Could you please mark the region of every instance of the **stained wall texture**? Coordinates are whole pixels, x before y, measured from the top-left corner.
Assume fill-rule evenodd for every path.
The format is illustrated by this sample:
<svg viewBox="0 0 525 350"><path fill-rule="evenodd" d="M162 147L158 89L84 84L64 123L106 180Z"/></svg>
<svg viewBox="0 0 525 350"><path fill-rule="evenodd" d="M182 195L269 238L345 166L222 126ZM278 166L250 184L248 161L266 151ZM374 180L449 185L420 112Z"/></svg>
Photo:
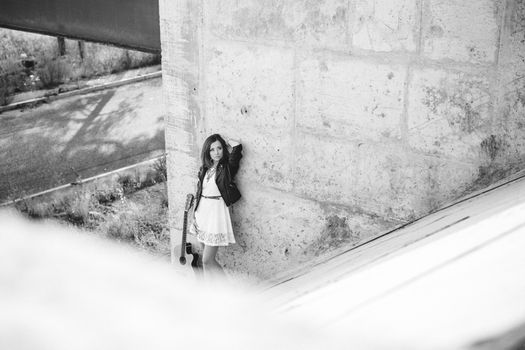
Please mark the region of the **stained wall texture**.
<svg viewBox="0 0 525 350"><path fill-rule="evenodd" d="M201 146L207 135L217 132L232 138L240 138L245 148L238 181L244 198L233 207L234 227L239 244L220 250L219 260L229 271L255 279L269 279L321 256L366 240L433 211L462 196L525 167L525 0L318 0L218 0L212 1L160 0L164 90L167 106L166 144L168 153L170 211L174 243L180 235L185 194L194 190Z"/></svg>

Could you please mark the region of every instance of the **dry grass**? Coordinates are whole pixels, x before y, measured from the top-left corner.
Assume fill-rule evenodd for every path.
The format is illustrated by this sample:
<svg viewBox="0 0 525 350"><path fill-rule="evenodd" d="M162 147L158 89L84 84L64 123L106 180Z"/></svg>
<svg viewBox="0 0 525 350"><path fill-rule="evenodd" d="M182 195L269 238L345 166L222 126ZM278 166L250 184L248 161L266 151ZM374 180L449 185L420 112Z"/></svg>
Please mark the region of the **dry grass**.
<svg viewBox="0 0 525 350"><path fill-rule="evenodd" d="M0 60L16 57L17 59L23 53L37 57L47 54L51 54L56 55L56 50L57 46L55 37L5 29L0 29Z"/></svg>
<svg viewBox="0 0 525 350"><path fill-rule="evenodd" d="M140 248L155 254L168 257L170 252L167 212L168 206L166 182L157 182L152 179L163 176L152 170L143 178L145 182L141 182L140 176L123 176L110 183L98 184L93 183L82 185L69 192L57 192L48 196L28 199L17 202L16 206L18 210L35 219L45 219L52 218L64 223L77 226L108 238L130 243Z"/></svg>
<svg viewBox="0 0 525 350"><path fill-rule="evenodd" d="M121 240L133 241L138 246L153 253L168 256L170 252L169 243L169 231L167 223L166 189L164 184L143 189L124 199L114 206L115 212L106 216L105 220L97 227L101 232L105 232L107 236L113 238Z"/></svg>
<svg viewBox="0 0 525 350"><path fill-rule="evenodd" d="M5 105L11 102L12 96L16 91L23 90L25 84L26 78L25 74L21 71L22 66L20 65L18 61L12 58L7 58L0 61L0 105Z"/></svg>
<svg viewBox="0 0 525 350"><path fill-rule="evenodd" d="M104 45L92 43L86 43L85 47L86 55L76 74L78 78L86 78L99 75L103 75L146 66L160 64L160 55L151 54Z"/></svg>
<svg viewBox="0 0 525 350"><path fill-rule="evenodd" d="M57 39L54 37L5 29L0 29L0 87L0 104L9 103L9 96L17 92L45 88L51 88L63 83L114 73L130 69L153 65L160 63L160 55L146 53L124 49L106 45L86 42L84 46L84 58L81 57L77 40L66 39L66 55L58 58L58 48ZM35 68L24 68L20 60L23 54L35 60ZM6 66L9 66L9 74L6 73ZM13 79L14 75L18 79Z"/></svg>
<svg viewBox="0 0 525 350"><path fill-rule="evenodd" d="M43 88L52 88L66 82L72 78L72 66L66 58L53 58L49 56L43 56L40 60L37 65L36 73Z"/></svg>

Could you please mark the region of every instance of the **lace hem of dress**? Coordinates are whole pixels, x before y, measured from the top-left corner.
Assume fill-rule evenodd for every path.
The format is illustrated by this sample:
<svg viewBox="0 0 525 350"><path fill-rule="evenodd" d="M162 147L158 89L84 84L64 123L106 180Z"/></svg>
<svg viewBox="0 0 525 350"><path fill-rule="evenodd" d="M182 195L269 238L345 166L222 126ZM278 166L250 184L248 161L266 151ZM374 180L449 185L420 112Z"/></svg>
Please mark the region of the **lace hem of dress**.
<svg viewBox="0 0 525 350"><path fill-rule="evenodd" d="M235 243L235 241L229 241L227 233L211 233L198 229L195 224L193 227L195 231L195 235L198 240L203 243L207 245L214 246L226 246Z"/></svg>

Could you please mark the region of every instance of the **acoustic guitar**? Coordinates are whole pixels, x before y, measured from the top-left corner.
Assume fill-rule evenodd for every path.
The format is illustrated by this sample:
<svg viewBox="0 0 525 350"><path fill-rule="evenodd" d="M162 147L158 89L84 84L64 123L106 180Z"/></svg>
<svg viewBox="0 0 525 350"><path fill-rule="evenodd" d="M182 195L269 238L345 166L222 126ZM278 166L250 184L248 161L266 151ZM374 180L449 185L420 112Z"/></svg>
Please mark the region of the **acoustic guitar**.
<svg viewBox="0 0 525 350"><path fill-rule="evenodd" d="M191 243L186 242L187 232L187 221L188 214L193 204L194 200L193 194L188 194L186 200L183 223L182 238L180 255L179 262L182 265L186 265L190 266L194 269L195 273L199 267L198 264L198 253L194 253L192 247Z"/></svg>

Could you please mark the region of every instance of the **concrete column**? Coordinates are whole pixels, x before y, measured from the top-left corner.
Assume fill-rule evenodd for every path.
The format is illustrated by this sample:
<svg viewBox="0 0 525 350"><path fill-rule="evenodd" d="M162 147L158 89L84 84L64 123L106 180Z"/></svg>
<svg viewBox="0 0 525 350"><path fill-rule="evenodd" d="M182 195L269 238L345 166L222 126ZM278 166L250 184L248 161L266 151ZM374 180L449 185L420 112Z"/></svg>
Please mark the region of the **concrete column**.
<svg viewBox="0 0 525 350"><path fill-rule="evenodd" d="M166 144L168 175L168 187L169 209L172 246L180 243L183 216L186 193L195 193L195 179L198 168L198 159L197 132L201 116L199 98L200 89L199 78L200 69L199 60L200 44L199 35L202 16L199 1L185 0L161 0L159 4L162 54L163 87L166 109Z"/></svg>

